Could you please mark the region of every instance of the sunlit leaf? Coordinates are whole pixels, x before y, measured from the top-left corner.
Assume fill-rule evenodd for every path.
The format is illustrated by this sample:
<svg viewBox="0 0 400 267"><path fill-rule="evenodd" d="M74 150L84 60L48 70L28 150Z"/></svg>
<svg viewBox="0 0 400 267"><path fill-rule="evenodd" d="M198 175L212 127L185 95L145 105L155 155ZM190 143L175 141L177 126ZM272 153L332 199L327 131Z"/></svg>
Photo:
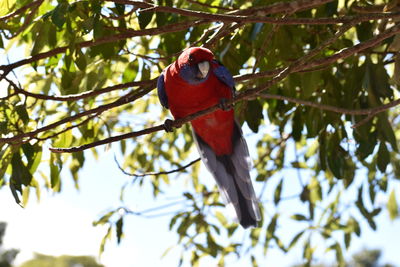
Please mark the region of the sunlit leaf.
<svg viewBox="0 0 400 267"><path fill-rule="evenodd" d="M14 6L17 1L15 0L4 0L0 1L0 16L3 16L10 12Z"/></svg>
<svg viewBox="0 0 400 267"><path fill-rule="evenodd" d="M387 206L391 220L394 220L397 216L398 218L399 212L399 207L396 198L395 190L393 189L390 194L389 197L387 204Z"/></svg>

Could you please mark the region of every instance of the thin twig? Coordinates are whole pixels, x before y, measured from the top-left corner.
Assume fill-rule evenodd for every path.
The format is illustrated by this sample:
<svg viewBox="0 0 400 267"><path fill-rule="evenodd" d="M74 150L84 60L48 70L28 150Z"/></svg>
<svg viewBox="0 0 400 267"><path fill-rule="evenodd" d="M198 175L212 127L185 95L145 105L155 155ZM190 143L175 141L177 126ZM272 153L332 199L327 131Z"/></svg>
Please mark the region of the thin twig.
<svg viewBox="0 0 400 267"><path fill-rule="evenodd" d="M198 158L192 161L185 165L175 169L168 171L154 172L140 173L142 174L134 173L129 173L124 170L120 165L116 158L117 157L114 157L114 161L115 161L118 167L125 175L132 176L136 178L148 176L154 176L165 175L177 172L179 172L187 168L197 162L200 161L200 158Z"/></svg>
<svg viewBox="0 0 400 267"><path fill-rule="evenodd" d="M83 93L63 96L54 96L34 93L24 90L18 86L12 81L5 77L4 79L8 82L13 86L15 92L30 97L43 100L62 101L70 102L71 101L75 101L91 97L121 89L132 87L144 86L146 87L150 86L153 87L157 81L155 79L135 82L130 82L106 87L101 89L88 91Z"/></svg>

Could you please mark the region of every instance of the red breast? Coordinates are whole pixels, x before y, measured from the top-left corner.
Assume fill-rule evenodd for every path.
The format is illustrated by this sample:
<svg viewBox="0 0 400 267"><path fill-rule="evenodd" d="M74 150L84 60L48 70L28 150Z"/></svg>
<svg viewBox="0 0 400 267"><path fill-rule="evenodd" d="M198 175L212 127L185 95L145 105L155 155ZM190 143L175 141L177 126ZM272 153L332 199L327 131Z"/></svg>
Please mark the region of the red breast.
<svg viewBox="0 0 400 267"><path fill-rule="evenodd" d="M169 66L165 73L165 88L168 99L169 107L173 116L177 119L218 104L221 98L232 98L232 93L229 87L217 79L213 73L211 68L210 72L209 78L205 82L197 84L189 84L180 77L178 64L175 62ZM232 135L234 123L234 115L233 110L228 111L218 110L210 114L195 119L191 123L195 131L214 151L217 155L232 154Z"/></svg>

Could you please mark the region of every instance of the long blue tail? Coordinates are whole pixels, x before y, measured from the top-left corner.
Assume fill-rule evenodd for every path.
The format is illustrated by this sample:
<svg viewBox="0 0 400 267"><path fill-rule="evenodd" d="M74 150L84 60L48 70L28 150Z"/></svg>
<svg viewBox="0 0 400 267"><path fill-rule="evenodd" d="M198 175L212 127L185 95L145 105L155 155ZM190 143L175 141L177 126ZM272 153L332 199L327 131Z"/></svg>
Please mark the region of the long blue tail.
<svg viewBox="0 0 400 267"><path fill-rule="evenodd" d="M245 228L257 226L257 222L261 219L258 203L251 181L250 174L251 162L246 142L242 135L240 127L235 122L233 138L233 153L230 155L217 156L207 143L205 143L195 132L194 134L195 140L203 162L215 179L218 185L219 190L226 204L232 204L235 210L239 223Z"/></svg>

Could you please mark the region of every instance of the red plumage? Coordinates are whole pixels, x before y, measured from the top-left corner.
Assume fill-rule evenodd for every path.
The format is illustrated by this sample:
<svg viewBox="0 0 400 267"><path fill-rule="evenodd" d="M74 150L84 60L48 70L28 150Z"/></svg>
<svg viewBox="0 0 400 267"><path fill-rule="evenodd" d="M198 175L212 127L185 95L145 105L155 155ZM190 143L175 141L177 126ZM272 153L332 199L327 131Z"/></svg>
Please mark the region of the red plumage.
<svg viewBox="0 0 400 267"><path fill-rule="evenodd" d="M215 105L223 98L229 99L232 98L232 89L218 79L212 70L219 66L215 63L210 64L210 71L209 78L204 82L197 84L188 84L180 75L181 67L188 62L188 57L190 53L196 56L192 64L205 60L212 60L213 58L211 51L201 48L196 47L184 51L177 60L166 69L164 82L170 110L175 119L181 118ZM206 143L210 145L217 155L225 155L232 153L232 137L234 121L234 117L233 110L226 111L218 110L210 114L197 118L191 122L195 131Z"/></svg>

